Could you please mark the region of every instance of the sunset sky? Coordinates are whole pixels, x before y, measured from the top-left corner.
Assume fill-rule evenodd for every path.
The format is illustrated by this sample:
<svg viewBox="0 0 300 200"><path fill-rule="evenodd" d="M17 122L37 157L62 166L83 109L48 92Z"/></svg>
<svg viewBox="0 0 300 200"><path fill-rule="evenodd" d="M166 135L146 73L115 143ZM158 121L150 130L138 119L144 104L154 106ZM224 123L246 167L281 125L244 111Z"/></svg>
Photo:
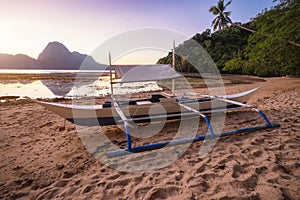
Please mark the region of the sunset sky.
<svg viewBox="0 0 300 200"><path fill-rule="evenodd" d="M69 50L89 54L99 45L113 36L129 30L146 27L157 27L171 29L180 32L189 37L193 36L196 33L200 33L206 29L211 27L211 22L214 17L209 11L210 6L215 5L217 0L132 0L0 0L0 53L15 54L20 53L36 58L49 41L58 41L64 44ZM273 0L233 0L232 4L227 9L232 11L231 18L233 21L246 22L255 16L265 8L270 8L273 4Z"/></svg>

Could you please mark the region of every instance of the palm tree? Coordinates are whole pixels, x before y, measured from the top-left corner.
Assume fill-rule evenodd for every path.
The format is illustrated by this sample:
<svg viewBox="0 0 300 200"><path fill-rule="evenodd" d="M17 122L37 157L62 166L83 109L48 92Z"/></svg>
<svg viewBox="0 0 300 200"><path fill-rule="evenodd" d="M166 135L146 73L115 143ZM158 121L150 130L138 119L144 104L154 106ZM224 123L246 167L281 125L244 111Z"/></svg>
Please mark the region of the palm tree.
<svg viewBox="0 0 300 200"><path fill-rule="evenodd" d="M216 15L216 17L212 22L213 30L216 30L217 28L220 30L227 28L229 24L236 27L246 30L253 33L257 32L257 31L244 27L236 23L233 23L231 19L229 17L231 13L231 11L225 11L227 7L227 6L231 4L232 0L229 0L224 6L224 0L219 0L217 4L217 6L213 6L208 10L211 12L215 15ZM288 43L289 43L298 47L300 47L300 44L289 40Z"/></svg>
<svg viewBox="0 0 300 200"><path fill-rule="evenodd" d="M215 15L216 15L216 17L212 22L213 30L216 30L217 28L220 30L224 29L228 27L228 23L232 21L231 20L229 17L231 13L231 11L227 11L225 12L226 7L231 4L232 1L230 0L224 7L224 0L219 0L217 6L213 6L208 10L211 12Z"/></svg>
<svg viewBox="0 0 300 200"><path fill-rule="evenodd" d="M256 31L239 25L240 24L233 23L229 16L230 16L231 12L232 11L225 11L228 5L232 4L232 0L231 0L224 5L224 0L219 0L217 4L217 6L213 6L208 10L211 12L215 15L216 15L216 17L212 22L213 30L216 30L217 28L220 30L227 28L229 24L233 26L235 26L253 33L257 32Z"/></svg>

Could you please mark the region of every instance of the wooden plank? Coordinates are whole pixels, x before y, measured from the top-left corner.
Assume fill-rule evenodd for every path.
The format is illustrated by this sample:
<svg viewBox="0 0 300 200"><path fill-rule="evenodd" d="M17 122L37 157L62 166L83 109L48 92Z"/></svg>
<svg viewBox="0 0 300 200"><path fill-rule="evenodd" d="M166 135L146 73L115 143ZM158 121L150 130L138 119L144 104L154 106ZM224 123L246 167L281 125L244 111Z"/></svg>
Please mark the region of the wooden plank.
<svg viewBox="0 0 300 200"><path fill-rule="evenodd" d="M126 119L127 122L134 121L144 120L153 119L158 119L162 118L171 117L188 116L199 115L198 113L199 112L201 114L208 114L222 112L238 110L245 109L256 108L256 106L250 106L248 107L243 107L231 108L217 109L213 110L199 111L196 113L194 112L184 113L176 114L162 115L158 115L146 117L142 117ZM117 122L125 122L124 120L120 120Z"/></svg>
<svg viewBox="0 0 300 200"><path fill-rule="evenodd" d="M243 107L249 108L253 106L239 102L223 98L214 98L217 100L222 101L236 105Z"/></svg>
<svg viewBox="0 0 300 200"><path fill-rule="evenodd" d="M190 112L192 113L184 113L176 114L162 115L158 115L146 117L142 117L136 118L127 119L126 121L137 121L141 120L156 119L171 117L187 116L191 116L196 114L194 113ZM124 122L124 120L119 120L119 122Z"/></svg>

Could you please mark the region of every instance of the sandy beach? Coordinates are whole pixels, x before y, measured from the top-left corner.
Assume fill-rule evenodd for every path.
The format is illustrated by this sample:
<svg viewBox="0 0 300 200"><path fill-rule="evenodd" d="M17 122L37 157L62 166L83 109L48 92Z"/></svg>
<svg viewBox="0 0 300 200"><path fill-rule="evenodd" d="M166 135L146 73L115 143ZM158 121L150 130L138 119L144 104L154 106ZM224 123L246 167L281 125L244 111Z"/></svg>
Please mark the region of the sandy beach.
<svg viewBox="0 0 300 200"><path fill-rule="evenodd" d="M36 104L25 100L0 103L0 199L131 199L274 199L300 199L300 108L300 79L280 77L281 78L265 78L264 82L255 82L251 84L233 84L226 86L227 95L243 91L259 86L263 86L252 98L249 104L258 106L267 115L271 122L280 124L280 128L261 130L249 133L220 138L210 153L203 158L199 158L199 151L203 142L199 141L192 144L182 156L170 165L161 169L145 172L124 172L113 169L96 160L86 149L77 133L76 127L55 114ZM235 129L241 126L263 124L255 112L243 112L231 113L226 116L225 129ZM123 132L116 126L104 127L104 129L110 139L122 143L123 137L118 136ZM177 129L171 125L167 125L160 135L159 141L165 139ZM198 88L198 92L205 92L205 89Z"/></svg>

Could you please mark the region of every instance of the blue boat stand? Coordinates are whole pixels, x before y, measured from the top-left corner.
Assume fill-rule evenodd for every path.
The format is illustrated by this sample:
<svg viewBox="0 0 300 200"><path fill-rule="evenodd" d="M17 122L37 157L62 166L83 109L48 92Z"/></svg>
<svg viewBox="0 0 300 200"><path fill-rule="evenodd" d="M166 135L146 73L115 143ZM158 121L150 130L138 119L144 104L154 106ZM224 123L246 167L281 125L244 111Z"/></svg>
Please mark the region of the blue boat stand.
<svg viewBox="0 0 300 200"><path fill-rule="evenodd" d="M114 100L114 107L120 116L124 123L126 135L127 145L127 149L121 149L107 152L107 157L113 157L120 156L132 153L136 153L145 151L150 150L161 148L167 145L170 146L178 145L188 143L190 143L194 141L203 140L206 138L212 138L247 132L259 130L269 128L279 127L280 125L271 123L263 112L257 108L253 106L239 102L218 97L212 97L214 99L229 103L239 106L238 108L228 109L223 109L213 110L205 112L201 112L181 103L178 103L181 107L191 112L191 116L196 114L203 118L208 126L209 134L192 137L188 138L184 138L167 141L150 144L139 146L132 147L131 141L130 128L129 121L134 121L131 119L127 119L118 104ZM239 110L244 108L252 109L255 111L263 118L266 123L266 125L261 126L257 126L239 129L233 130L226 132L222 132L218 134L215 134L209 119L205 113L210 113L225 112L229 110Z"/></svg>

